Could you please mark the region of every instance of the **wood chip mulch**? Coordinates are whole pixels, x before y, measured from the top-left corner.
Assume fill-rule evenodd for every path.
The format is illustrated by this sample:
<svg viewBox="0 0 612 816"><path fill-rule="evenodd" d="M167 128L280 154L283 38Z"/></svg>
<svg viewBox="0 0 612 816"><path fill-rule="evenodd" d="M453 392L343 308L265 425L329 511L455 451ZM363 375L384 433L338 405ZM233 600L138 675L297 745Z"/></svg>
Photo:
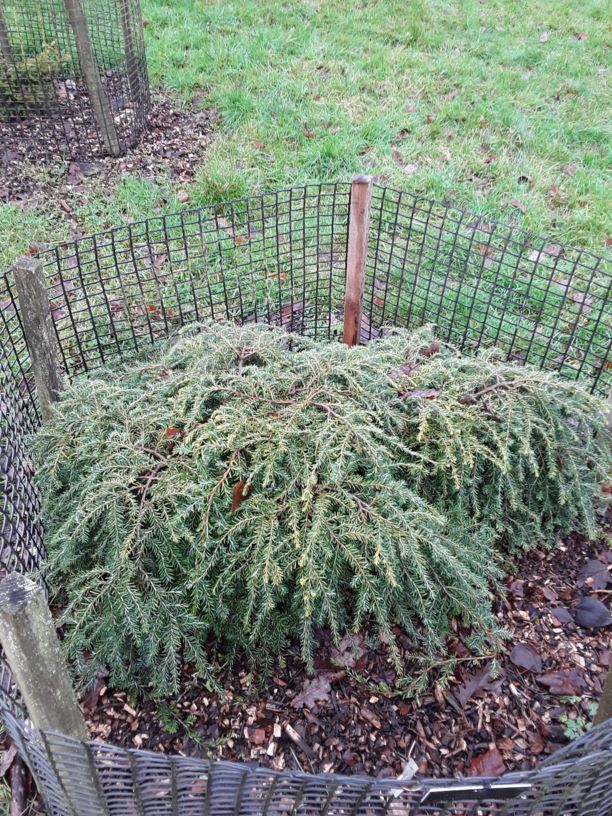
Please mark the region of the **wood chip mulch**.
<svg viewBox="0 0 612 816"><path fill-rule="evenodd" d="M48 120L43 116L32 116L22 122L0 122L0 203L13 203L23 207L42 206L50 197L59 200L65 212L70 215L70 196L93 187L107 189L113 186L122 175L128 173L150 179L167 178L178 184L192 181L200 160L211 142L219 113L214 109L181 109L167 98L158 98L154 103L148 117L148 128L140 142L123 157L118 159L108 157L62 158L55 147L48 143Z"/></svg>
<svg viewBox="0 0 612 816"><path fill-rule="evenodd" d="M516 572L507 578L505 596L497 600L498 618L511 634L499 657L500 673L492 678L490 656L474 661L459 629L449 646L457 658L457 670L445 688L433 679L419 701L396 693L398 680L384 644L359 635L336 649L323 634L314 675L308 676L301 660L292 655L284 668L263 684L245 668L224 674L224 697L209 692L189 667L184 668L184 691L175 699L161 702L135 701L127 691L111 690L101 676L83 700L91 735L97 739L129 747L253 762L278 769L398 776L411 759L422 775L437 776L496 774L530 768L589 727L612 658L609 605L612 595L612 551L604 541L595 544L573 535L548 553L534 551L520 559ZM407 649L411 646L399 632L399 644ZM414 663L407 659L407 669L414 671Z"/></svg>

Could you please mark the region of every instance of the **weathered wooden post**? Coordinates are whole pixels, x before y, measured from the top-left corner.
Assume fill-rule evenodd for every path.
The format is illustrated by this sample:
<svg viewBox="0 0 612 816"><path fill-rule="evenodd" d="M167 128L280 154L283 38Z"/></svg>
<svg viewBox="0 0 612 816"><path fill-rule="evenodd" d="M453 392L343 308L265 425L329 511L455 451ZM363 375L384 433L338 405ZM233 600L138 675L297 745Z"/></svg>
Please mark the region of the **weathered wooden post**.
<svg viewBox="0 0 612 816"><path fill-rule="evenodd" d="M612 717L612 669L609 669L606 681L603 688L602 693L593 722L595 726Z"/></svg>
<svg viewBox="0 0 612 816"><path fill-rule="evenodd" d="M67 761L64 752L56 747L52 738L41 735L42 745L57 775L71 812L76 816L108 816L108 810L96 776L91 750L86 743L87 729L63 657L52 617L42 588L27 577L17 573L12 573L0 582L0 642L33 726L41 731L56 732L79 741L71 746L71 754Z"/></svg>
<svg viewBox="0 0 612 816"><path fill-rule="evenodd" d="M349 219L346 282L344 305L344 325L343 340L346 345L353 346L359 344L360 338L365 271L370 220L370 209L372 189L372 178L364 175L358 175L352 181Z"/></svg>
<svg viewBox="0 0 612 816"><path fill-rule="evenodd" d="M25 256L16 261L13 268L25 338L30 355L42 414L44 419L50 418L52 404L59 399L62 388L62 382L59 370L59 353L54 329L51 309L42 262L33 256Z"/></svg>
<svg viewBox="0 0 612 816"><path fill-rule="evenodd" d="M110 155L116 157L121 155L121 148L108 96L102 83L98 66L93 49L87 22L80 0L64 0L70 26L74 34L80 65L91 102L95 118L106 148Z"/></svg>
<svg viewBox="0 0 612 816"><path fill-rule="evenodd" d="M13 54L7 27L4 18L2 8L0 8L0 50L7 67L13 63Z"/></svg>
<svg viewBox="0 0 612 816"><path fill-rule="evenodd" d="M19 573L12 573L0 582L0 639L16 683L20 691L33 726L42 730L57 731L78 739L87 739L87 733L84 721L69 677L43 590L39 585Z"/></svg>

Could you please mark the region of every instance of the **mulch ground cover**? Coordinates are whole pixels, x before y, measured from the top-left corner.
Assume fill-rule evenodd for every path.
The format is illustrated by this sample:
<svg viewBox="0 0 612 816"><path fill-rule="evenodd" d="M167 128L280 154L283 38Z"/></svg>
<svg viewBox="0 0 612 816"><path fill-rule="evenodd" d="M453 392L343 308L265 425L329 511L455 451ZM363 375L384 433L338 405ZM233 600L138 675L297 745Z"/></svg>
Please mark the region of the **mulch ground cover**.
<svg viewBox="0 0 612 816"><path fill-rule="evenodd" d="M547 553L534 551L520 559L516 572L507 578L505 595L497 600L497 615L511 635L498 659L499 672L492 677L493 657L474 660L458 627L449 647L457 659L457 670L446 686L436 681L436 669L419 700L397 693L398 679L384 643L360 635L336 648L322 632L313 675L308 675L299 656L290 656L284 666L265 682L238 666L224 672L224 695L211 693L188 666L184 666L184 689L178 698L162 702L137 701L126 691L109 689L101 676L83 700L92 737L119 745L234 760L246 760L277 769L397 776L411 759L422 775L437 776L497 774L531 767L588 728L612 658L609 605L612 594L612 551L605 542L590 542L572 536ZM400 645L407 654L413 645L398 631ZM418 671L414 662L405 658L408 673Z"/></svg>
<svg viewBox="0 0 612 816"><path fill-rule="evenodd" d="M59 159L54 143L48 142L48 120L43 116L31 116L22 123L0 121L0 202L28 206L42 205L51 197L59 200L65 212L70 215L69 196L94 183L104 187L112 186L122 174L128 173L146 178L168 177L175 181L188 183L193 177L201 158L209 145L218 114L214 109L202 110L182 109L167 98L159 97L154 103L148 117L148 127L140 142L119 160L108 157Z"/></svg>

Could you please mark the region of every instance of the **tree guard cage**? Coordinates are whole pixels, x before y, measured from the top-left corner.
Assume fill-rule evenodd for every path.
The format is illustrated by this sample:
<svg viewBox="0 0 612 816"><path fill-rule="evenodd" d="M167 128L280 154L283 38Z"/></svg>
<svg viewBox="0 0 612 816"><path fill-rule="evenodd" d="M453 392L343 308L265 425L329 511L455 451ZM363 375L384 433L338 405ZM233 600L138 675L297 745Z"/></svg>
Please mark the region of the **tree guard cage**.
<svg viewBox="0 0 612 816"><path fill-rule="evenodd" d="M439 337L469 350L495 345L509 358L577 379L593 392L608 395L612 383L610 262L585 251L557 245L516 228L493 222L450 205L374 185L363 198L360 182L309 185L159 217L102 232L40 251L29 262L43 277L60 365L68 379L86 375L106 364L149 347L182 328L205 320L266 323L330 342L342 340L346 310L355 309L354 282L362 286L355 314L361 343L377 337L397 326L413 328L432 322ZM2 662L0 701L10 734L33 771L49 812L53 814L297 814L337 816L432 814L612 814L612 719L550 757L536 770L493 779L396 781L286 773L185 757L171 757L76 740L64 735L39 733L29 725L6 663ZM27 324L11 269L0 276L1 473L3 490L0 560L3 571L33 572L43 583L45 554L38 492L27 449L29 435L41 424L41 406L24 332ZM366 212L356 216L356 196L362 196Z"/></svg>
<svg viewBox="0 0 612 816"><path fill-rule="evenodd" d="M139 0L0 0L0 119L10 123L12 139L19 138L25 156L34 159L59 153L68 156L121 155L138 141L145 127L149 104L149 93Z"/></svg>

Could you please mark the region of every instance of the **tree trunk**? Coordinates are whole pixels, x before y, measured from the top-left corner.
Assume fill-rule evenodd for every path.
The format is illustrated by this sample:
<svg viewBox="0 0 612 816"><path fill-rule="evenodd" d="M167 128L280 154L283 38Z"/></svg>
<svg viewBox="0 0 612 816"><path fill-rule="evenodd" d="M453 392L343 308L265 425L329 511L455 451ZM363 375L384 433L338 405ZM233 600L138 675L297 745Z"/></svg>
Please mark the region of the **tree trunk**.
<svg viewBox="0 0 612 816"><path fill-rule="evenodd" d="M87 23L80 0L63 0L66 9L70 25L74 34L82 72L87 87L95 118L106 148L109 154L115 157L121 155L121 149L108 97L102 83L94 53Z"/></svg>

